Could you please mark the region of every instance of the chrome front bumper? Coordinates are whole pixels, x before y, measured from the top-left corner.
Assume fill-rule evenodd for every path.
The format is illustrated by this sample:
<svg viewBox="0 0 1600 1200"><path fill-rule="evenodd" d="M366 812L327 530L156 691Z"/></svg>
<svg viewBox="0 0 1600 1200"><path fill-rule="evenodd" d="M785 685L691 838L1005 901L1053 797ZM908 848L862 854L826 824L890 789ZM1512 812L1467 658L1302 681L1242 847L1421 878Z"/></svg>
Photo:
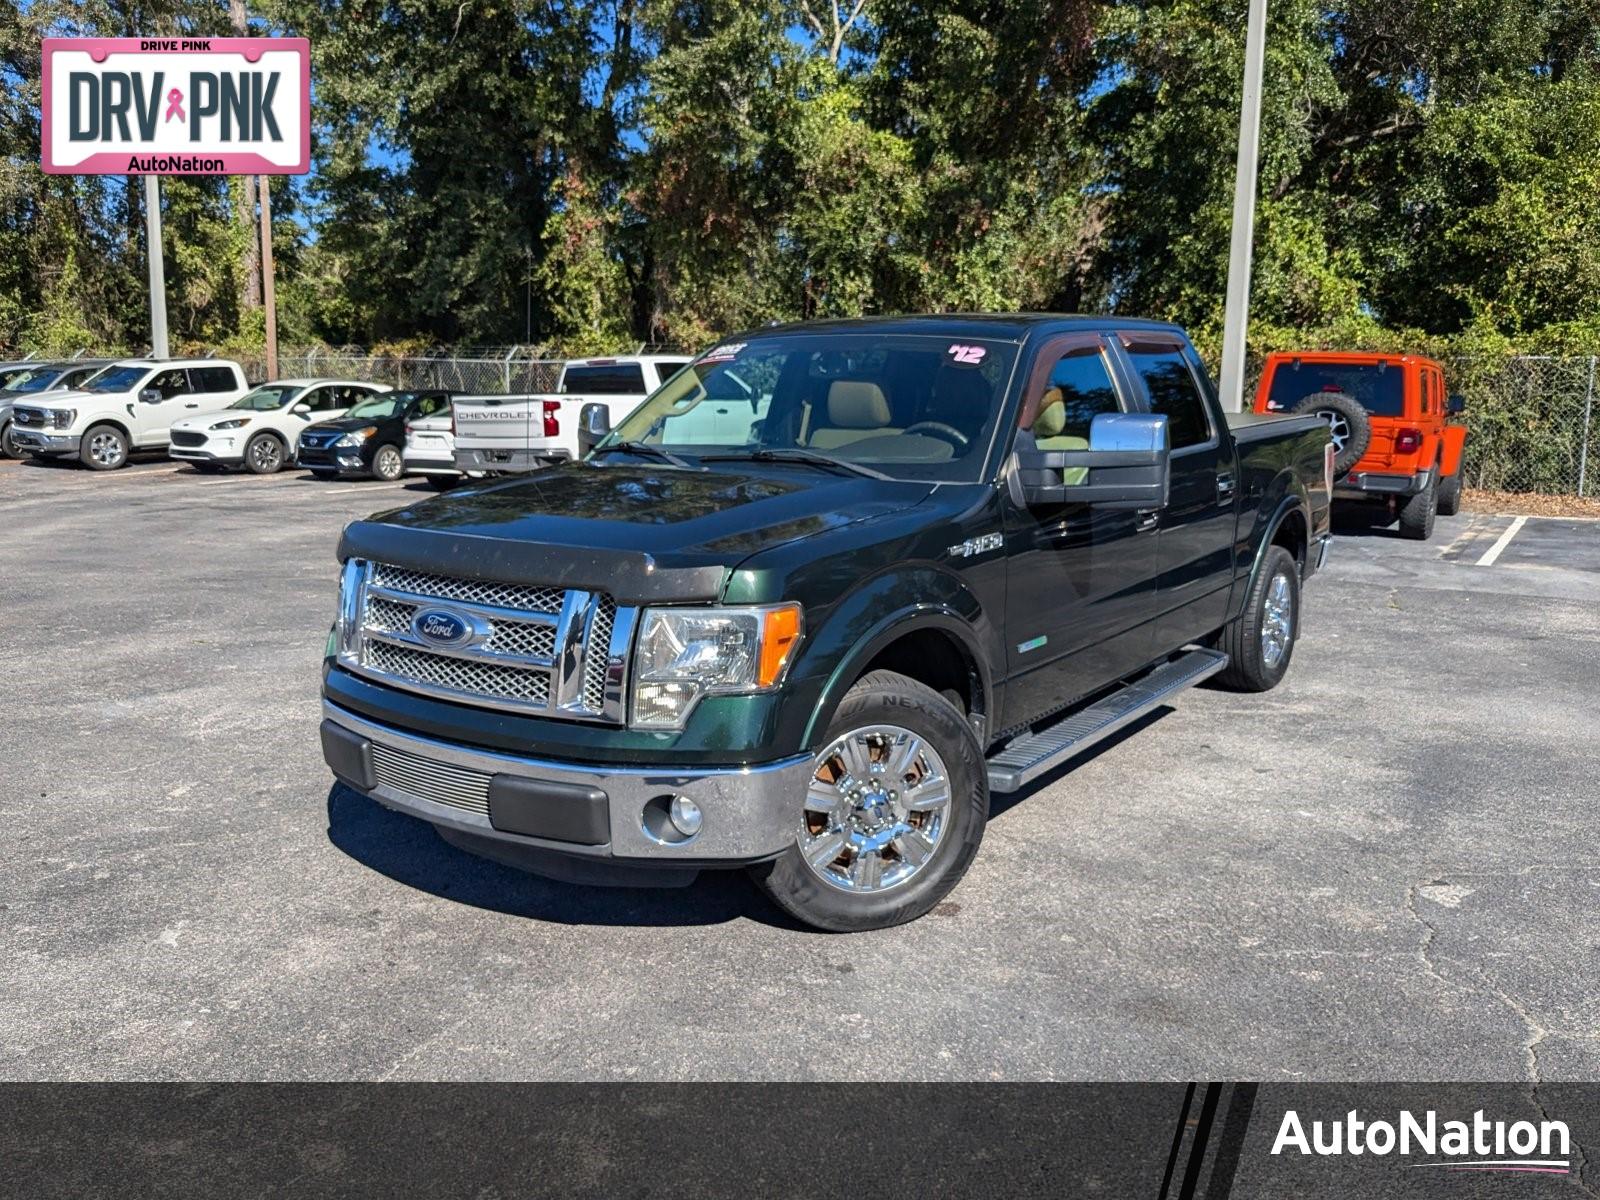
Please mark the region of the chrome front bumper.
<svg viewBox="0 0 1600 1200"><path fill-rule="evenodd" d="M792 844L799 828L801 802L814 769L809 754L753 767L667 769L573 764L485 751L403 732L366 720L324 699L322 739L325 759L342 782L388 807L414 815L450 832L472 835L473 839L620 865L669 866L739 865L771 859ZM644 822L647 803L679 794L693 800L703 813L703 827L693 839L667 843L652 835ZM499 827L530 820L564 831L567 836L533 836Z"/></svg>
<svg viewBox="0 0 1600 1200"><path fill-rule="evenodd" d="M20 429L13 425L12 430L13 440L17 447L28 452L54 454L62 453L76 454L80 451L81 435L54 434L31 429Z"/></svg>

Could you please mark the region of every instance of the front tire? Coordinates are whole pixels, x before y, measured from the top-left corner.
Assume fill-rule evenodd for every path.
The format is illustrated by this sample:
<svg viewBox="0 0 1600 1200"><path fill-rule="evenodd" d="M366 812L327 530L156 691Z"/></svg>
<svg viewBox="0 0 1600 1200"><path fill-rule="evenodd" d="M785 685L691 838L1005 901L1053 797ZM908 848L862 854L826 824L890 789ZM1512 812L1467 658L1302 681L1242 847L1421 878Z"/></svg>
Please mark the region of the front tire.
<svg viewBox="0 0 1600 1200"><path fill-rule="evenodd" d="M1439 486L1437 480L1431 480L1424 491L1410 497L1400 509L1399 520L1399 532L1402 537L1411 540L1428 540L1432 536L1436 513L1439 507Z"/></svg>
<svg viewBox="0 0 1600 1200"><path fill-rule="evenodd" d="M814 774L805 796L796 799L795 840L779 859L752 870L757 882L782 909L811 927L840 933L885 928L924 916L958 884L978 850L987 820L989 799L986 769L977 739L961 712L940 694L918 682L885 670L864 675L845 695L815 758Z"/></svg>
<svg viewBox="0 0 1600 1200"><path fill-rule="evenodd" d="M385 482L393 482L399 480L404 473L403 458L399 448L386 444L379 447L374 455L372 472L375 479Z"/></svg>
<svg viewBox="0 0 1600 1200"><path fill-rule="evenodd" d="M108 424L101 424L90 427L83 436L80 448L80 461L92 470L105 471L119 469L127 464L130 448L128 437L116 427Z"/></svg>
<svg viewBox="0 0 1600 1200"><path fill-rule="evenodd" d="M1229 665L1216 677L1219 685L1238 692L1265 692L1277 686L1287 672L1298 636L1300 599L1300 571L1295 557L1281 545L1269 546L1260 571L1250 589L1244 613L1224 629L1218 645L1229 655Z"/></svg>
<svg viewBox="0 0 1600 1200"><path fill-rule="evenodd" d="M258 475L268 475L275 474L282 470L286 457L286 449L284 443L271 433L260 433L251 438L244 449L244 465L250 473Z"/></svg>
<svg viewBox="0 0 1600 1200"><path fill-rule="evenodd" d="M25 451L14 442L12 422L7 421L3 428L0 428L0 458L19 459L24 457Z"/></svg>

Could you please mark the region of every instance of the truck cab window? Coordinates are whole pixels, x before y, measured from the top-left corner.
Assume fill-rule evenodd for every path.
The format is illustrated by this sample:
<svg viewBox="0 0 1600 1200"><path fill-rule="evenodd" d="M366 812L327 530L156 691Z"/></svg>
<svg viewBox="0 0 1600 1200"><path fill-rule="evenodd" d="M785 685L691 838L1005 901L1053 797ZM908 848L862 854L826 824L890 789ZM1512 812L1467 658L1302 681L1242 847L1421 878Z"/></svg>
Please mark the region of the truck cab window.
<svg viewBox="0 0 1600 1200"><path fill-rule="evenodd" d="M568 394L621 395L635 394L644 395L647 391L641 366L635 363L617 363L613 364L596 364L568 367L564 376L561 391Z"/></svg>
<svg viewBox="0 0 1600 1200"><path fill-rule="evenodd" d="M165 399L187 394L190 390L187 374L183 369L170 369L159 373L153 377L147 386L157 389Z"/></svg>
<svg viewBox="0 0 1600 1200"><path fill-rule="evenodd" d="M1130 358L1148 393L1151 413L1168 416L1170 447L1174 451L1208 442L1211 438L1210 423L1194 376L1179 348L1153 349L1136 346L1129 349Z"/></svg>
<svg viewBox="0 0 1600 1200"><path fill-rule="evenodd" d="M1085 346L1069 352L1060 358L1053 367L1037 404L1024 410L1025 425L1040 449L1087 449L1091 424L1096 415L1122 411L1106 361L1097 346Z"/></svg>

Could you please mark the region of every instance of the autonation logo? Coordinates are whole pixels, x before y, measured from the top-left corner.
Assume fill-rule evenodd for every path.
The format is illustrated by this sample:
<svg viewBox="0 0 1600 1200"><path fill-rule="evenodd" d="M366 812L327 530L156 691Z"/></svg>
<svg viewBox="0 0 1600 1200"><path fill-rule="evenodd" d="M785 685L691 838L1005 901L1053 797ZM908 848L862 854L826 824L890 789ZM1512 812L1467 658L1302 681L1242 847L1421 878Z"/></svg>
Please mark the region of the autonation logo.
<svg viewBox="0 0 1600 1200"><path fill-rule="evenodd" d="M1455 1120L1440 1121L1432 1109L1419 1118L1408 1110L1400 1110L1394 1120L1363 1120L1355 1109L1332 1121L1312 1120L1309 1132L1298 1111L1286 1110L1270 1153L1277 1155L1296 1150L1301 1156L1422 1155L1436 1160L1405 1165L1465 1171L1516 1172L1538 1174L1569 1174L1570 1134L1565 1122L1553 1119L1539 1122L1488 1120L1482 1110L1475 1111L1470 1122Z"/></svg>

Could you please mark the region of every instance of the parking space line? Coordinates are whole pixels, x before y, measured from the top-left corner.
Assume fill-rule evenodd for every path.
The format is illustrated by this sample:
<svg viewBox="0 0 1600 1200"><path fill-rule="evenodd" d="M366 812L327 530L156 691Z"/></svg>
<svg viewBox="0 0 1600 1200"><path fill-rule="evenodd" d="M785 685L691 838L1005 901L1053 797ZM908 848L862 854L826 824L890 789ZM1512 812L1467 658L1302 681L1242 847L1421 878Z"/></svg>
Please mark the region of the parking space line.
<svg viewBox="0 0 1600 1200"><path fill-rule="evenodd" d="M1483 555L1475 565L1484 567L1493 565L1515 536L1527 522L1528 516L1517 516L1490 548Z"/></svg>

